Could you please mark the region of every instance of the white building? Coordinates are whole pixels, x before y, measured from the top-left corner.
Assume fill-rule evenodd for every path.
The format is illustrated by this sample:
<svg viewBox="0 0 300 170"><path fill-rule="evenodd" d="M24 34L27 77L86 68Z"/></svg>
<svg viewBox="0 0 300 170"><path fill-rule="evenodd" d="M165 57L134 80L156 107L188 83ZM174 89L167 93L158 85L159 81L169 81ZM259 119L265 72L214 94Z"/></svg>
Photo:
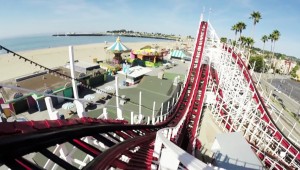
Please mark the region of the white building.
<svg viewBox="0 0 300 170"><path fill-rule="evenodd" d="M87 74L88 71L91 71L95 69L100 69L100 65L98 64L90 63L82 61L80 61L76 60L75 62L74 60L74 69L77 73L78 72L82 73ZM64 66L69 69L70 69L70 64L68 63Z"/></svg>
<svg viewBox="0 0 300 170"><path fill-rule="evenodd" d="M272 61L274 62L273 63L275 67L275 70L280 70L278 71L282 74L289 74L294 67L296 66L296 62L289 60L276 59Z"/></svg>
<svg viewBox="0 0 300 170"><path fill-rule="evenodd" d="M125 70L118 71L119 74L122 74L126 76L126 80L125 80L128 85L133 85L137 83L142 79L144 75L152 71L152 70L146 67L136 66L134 67L132 67Z"/></svg>

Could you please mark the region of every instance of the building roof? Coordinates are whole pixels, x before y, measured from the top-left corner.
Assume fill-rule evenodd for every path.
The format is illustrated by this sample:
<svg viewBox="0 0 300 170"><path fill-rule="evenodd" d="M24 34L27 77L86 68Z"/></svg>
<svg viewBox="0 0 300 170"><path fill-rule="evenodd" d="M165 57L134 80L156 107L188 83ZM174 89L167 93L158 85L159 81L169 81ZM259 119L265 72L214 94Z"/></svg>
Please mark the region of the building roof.
<svg viewBox="0 0 300 170"><path fill-rule="evenodd" d="M82 61L77 61L77 59L74 63L74 68L75 72L84 73L86 77L87 76L93 74L94 72L98 72L102 74L106 73L105 72L105 70L99 67L101 66L98 64L91 63ZM65 68L66 68L70 69L70 65L68 62L65 66ZM82 77L82 74L81 75Z"/></svg>
<svg viewBox="0 0 300 170"><path fill-rule="evenodd" d="M126 88L118 90L121 97L123 95L131 101L122 106L120 106L123 111L123 115L126 120L130 120L130 112L133 111L135 115L139 113L139 109L138 105L139 101L139 93L142 92L142 103L143 107L141 109L143 115L147 117L152 115L153 111L153 102L156 101L155 108L155 114L160 113L162 103L164 103L163 110L166 111L168 100L172 103L172 98L174 93L180 86L173 86L173 80L165 79L158 79L157 76L144 76L140 83L134 88ZM111 111L110 118L116 118L115 107L107 107ZM116 101L114 97L108 102L107 106L116 106Z"/></svg>
<svg viewBox="0 0 300 170"><path fill-rule="evenodd" d="M252 150L250 146L247 142L243 136L241 132L234 132L232 133L227 133L217 134L217 135L211 149L215 152L217 152L216 158L215 158L217 166L222 168L229 169L263 169L263 167L261 163L258 158Z"/></svg>
<svg viewBox="0 0 300 170"><path fill-rule="evenodd" d="M122 43L121 42L119 36L116 41L116 42L106 49L108 51L112 51L116 53L125 52L132 50L126 46Z"/></svg>
<svg viewBox="0 0 300 170"><path fill-rule="evenodd" d="M71 80L65 78L58 75L51 74L46 71L45 71L34 73L20 77L6 81L2 82L5 84L11 85L15 85L19 87L27 89L41 92L45 92L46 90L50 90L54 91L63 87L72 85L71 84ZM25 96L29 94L30 93L15 90L7 88L3 88L2 93L3 98L7 101L13 100L16 93L21 93ZM66 68L62 67L58 67L60 68L52 69L69 76L70 76L70 70ZM80 73L76 72L75 71L75 76L78 77Z"/></svg>
<svg viewBox="0 0 300 170"><path fill-rule="evenodd" d="M152 71L152 70L146 67L139 66L135 66L128 69L128 70L124 72L125 71L118 71L119 74L128 75L126 76L130 77L135 78L146 74ZM127 71L127 74L126 73Z"/></svg>
<svg viewBox="0 0 300 170"><path fill-rule="evenodd" d="M99 68L100 67L99 64L91 63L83 61L75 61L74 64L75 66L86 69L93 68L97 68L98 67ZM69 69L70 67L69 61L65 66L65 67Z"/></svg>

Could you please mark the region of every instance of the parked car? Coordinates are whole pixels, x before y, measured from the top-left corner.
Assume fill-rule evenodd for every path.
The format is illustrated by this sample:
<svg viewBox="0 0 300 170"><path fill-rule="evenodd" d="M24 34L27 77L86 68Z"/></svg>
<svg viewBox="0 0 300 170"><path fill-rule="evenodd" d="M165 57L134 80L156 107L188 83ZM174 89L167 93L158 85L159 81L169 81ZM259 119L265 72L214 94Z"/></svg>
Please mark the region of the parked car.
<svg viewBox="0 0 300 170"><path fill-rule="evenodd" d="M275 89L276 92L281 93L281 91L277 89Z"/></svg>

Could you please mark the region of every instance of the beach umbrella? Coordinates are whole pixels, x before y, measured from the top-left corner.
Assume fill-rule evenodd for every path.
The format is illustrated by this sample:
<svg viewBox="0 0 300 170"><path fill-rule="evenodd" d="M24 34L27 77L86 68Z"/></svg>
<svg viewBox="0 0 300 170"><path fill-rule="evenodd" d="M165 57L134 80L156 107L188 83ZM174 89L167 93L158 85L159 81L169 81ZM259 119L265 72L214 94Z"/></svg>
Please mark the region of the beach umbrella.
<svg viewBox="0 0 300 170"><path fill-rule="evenodd" d="M102 90L96 90L96 93L99 94L106 93L106 90L100 89Z"/></svg>
<svg viewBox="0 0 300 170"><path fill-rule="evenodd" d="M106 92L110 94L110 93L114 93L114 91L115 91L113 86L106 86L105 88Z"/></svg>
<svg viewBox="0 0 300 170"><path fill-rule="evenodd" d="M68 110L72 110L70 109L75 108L75 104L71 102L66 102L68 103L64 103L62 106L62 109Z"/></svg>
<svg viewBox="0 0 300 170"><path fill-rule="evenodd" d="M95 97L94 95L90 94L87 95L86 96L85 94L84 99L88 101L92 101Z"/></svg>
<svg viewBox="0 0 300 170"><path fill-rule="evenodd" d="M105 88L107 91L112 90L115 88L112 86L106 86Z"/></svg>

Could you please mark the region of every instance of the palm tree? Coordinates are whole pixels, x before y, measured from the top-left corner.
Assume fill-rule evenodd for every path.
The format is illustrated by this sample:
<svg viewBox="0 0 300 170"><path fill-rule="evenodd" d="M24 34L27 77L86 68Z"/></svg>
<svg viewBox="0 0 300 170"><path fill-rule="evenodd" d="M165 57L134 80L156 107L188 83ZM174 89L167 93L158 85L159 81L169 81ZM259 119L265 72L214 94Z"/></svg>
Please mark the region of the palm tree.
<svg viewBox="0 0 300 170"><path fill-rule="evenodd" d="M221 37L220 40L222 43L227 43L227 38L225 37Z"/></svg>
<svg viewBox="0 0 300 170"><path fill-rule="evenodd" d="M238 29L237 24L236 24L232 26L231 30L235 31L235 42L237 38Z"/></svg>
<svg viewBox="0 0 300 170"><path fill-rule="evenodd" d="M268 38L271 42L271 50L270 48L271 54L273 50L272 46L273 48L274 36L275 35L271 34L268 36Z"/></svg>
<svg viewBox="0 0 300 170"><path fill-rule="evenodd" d="M242 32L245 28L246 30L246 24L242 22L239 22L236 24L238 32L240 33L240 38L242 33Z"/></svg>
<svg viewBox="0 0 300 170"><path fill-rule="evenodd" d="M247 38L243 36L242 35L239 39L239 40L241 43L241 45L246 45L246 40Z"/></svg>
<svg viewBox="0 0 300 170"><path fill-rule="evenodd" d="M272 57L274 57L274 56L275 42L278 41L280 36L281 36L280 32L278 30L274 30L272 33L273 37L273 44L274 42L273 47L273 52Z"/></svg>
<svg viewBox="0 0 300 170"><path fill-rule="evenodd" d="M254 42L253 38L249 37L246 37L245 40L245 44L250 48L254 45L255 41Z"/></svg>
<svg viewBox="0 0 300 170"><path fill-rule="evenodd" d="M253 31L252 35L253 33L252 37L254 40L254 36L255 28L256 24L260 22L259 21L261 18L262 20L260 12L256 11L258 12L253 11L251 14L251 17L250 15L249 19L253 19Z"/></svg>
<svg viewBox="0 0 300 170"><path fill-rule="evenodd" d="M263 35L263 37L261 39L263 43L263 55L264 53L265 44L268 40L268 36L267 35Z"/></svg>

